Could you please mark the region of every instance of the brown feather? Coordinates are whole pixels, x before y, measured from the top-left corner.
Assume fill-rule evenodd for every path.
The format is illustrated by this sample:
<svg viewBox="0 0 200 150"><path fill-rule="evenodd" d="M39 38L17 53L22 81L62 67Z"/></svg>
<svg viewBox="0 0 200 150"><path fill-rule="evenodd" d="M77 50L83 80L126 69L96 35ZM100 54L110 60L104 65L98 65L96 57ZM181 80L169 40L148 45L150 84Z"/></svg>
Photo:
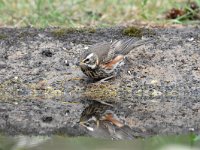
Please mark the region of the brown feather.
<svg viewBox="0 0 200 150"><path fill-rule="evenodd" d="M105 64L100 65L104 68L111 69L112 69L115 64L123 60L124 58L124 56L123 55L119 55L117 56L112 60L109 62Z"/></svg>

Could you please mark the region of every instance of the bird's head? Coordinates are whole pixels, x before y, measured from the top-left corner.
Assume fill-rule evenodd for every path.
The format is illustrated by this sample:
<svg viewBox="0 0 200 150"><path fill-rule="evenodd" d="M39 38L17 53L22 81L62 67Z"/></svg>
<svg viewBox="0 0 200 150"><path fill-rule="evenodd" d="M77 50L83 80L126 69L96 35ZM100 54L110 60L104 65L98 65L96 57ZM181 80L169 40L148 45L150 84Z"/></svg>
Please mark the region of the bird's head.
<svg viewBox="0 0 200 150"><path fill-rule="evenodd" d="M86 55L81 59L80 66L81 67L86 67L92 69L98 68L97 67L99 63L98 56L94 53L90 53Z"/></svg>

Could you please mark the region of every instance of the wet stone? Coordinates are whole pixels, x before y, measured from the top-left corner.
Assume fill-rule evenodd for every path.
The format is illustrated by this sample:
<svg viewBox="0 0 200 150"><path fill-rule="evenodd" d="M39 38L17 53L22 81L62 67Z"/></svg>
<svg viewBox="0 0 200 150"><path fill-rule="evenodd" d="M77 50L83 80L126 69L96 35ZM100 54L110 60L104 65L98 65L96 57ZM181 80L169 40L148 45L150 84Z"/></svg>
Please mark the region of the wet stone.
<svg viewBox="0 0 200 150"><path fill-rule="evenodd" d="M131 135L127 134L131 130L139 136L148 136L160 134L188 133L190 129L194 129L195 134L199 134L200 123L200 113L199 109L200 103L199 95L200 91L199 66L200 58L198 38L200 34L199 28L194 27L172 28L158 28L156 27L151 29L153 34L144 32L142 36L146 38L150 37L158 40L137 48L128 54L128 59L120 70L120 75L113 79L105 83L96 83L83 74L78 65L82 53L88 51L89 47L93 44L104 41L117 40L130 37L123 34L124 27L106 28L96 29L94 33L71 31L60 36L54 36L55 28L49 28L42 30L31 28L13 29L15 28L0 28L1 32L9 37L3 40L0 45L0 131L13 135L22 134L36 135L41 134L53 134L60 133L73 136L86 135L97 137L120 138L126 139L135 137L135 134ZM102 118L107 109L113 112L114 116L125 125L125 128L121 128L112 122L105 122ZM98 118L101 126L99 130L96 128L97 120L90 120L87 127L80 126L80 120L86 118L91 118L91 113ZM98 110L85 113L89 106L94 107L93 102L97 102L106 106L100 111L98 106L89 110ZM131 37L138 41L139 37ZM5 122L5 114L9 116Z"/></svg>
<svg viewBox="0 0 200 150"><path fill-rule="evenodd" d="M0 62L0 69L6 68L7 66L5 62L1 61Z"/></svg>

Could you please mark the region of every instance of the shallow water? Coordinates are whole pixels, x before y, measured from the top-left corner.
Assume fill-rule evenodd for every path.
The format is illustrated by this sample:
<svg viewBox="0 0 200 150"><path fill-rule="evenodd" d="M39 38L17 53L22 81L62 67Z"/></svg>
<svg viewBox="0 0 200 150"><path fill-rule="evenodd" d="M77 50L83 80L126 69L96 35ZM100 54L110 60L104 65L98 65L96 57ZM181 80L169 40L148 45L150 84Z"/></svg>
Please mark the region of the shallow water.
<svg viewBox="0 0 200 150"><path fill-rule="evenodd" d="M163 137L159 136L155 136L150 138L142 139L137 139L133 141L122 140L118 141L109 140L93 138L85 137L75 137L77 138L62 136L13 136L15 137L1 135L0 138L0 150L53 150L57 149L62 150L80 150L78 149L87 150L91 149L94 150L107 150L105 149L112 150L117 150L126 149L131 150L136 149L141 150L139 149L146 150L144 149L153 150L157 149L160 150L168 150L181 148L181 149L185 148L187 150L191 149L195 150L199 148L200 146L200 137L189 134L191 135L171 136L167 136Z"/></svg>

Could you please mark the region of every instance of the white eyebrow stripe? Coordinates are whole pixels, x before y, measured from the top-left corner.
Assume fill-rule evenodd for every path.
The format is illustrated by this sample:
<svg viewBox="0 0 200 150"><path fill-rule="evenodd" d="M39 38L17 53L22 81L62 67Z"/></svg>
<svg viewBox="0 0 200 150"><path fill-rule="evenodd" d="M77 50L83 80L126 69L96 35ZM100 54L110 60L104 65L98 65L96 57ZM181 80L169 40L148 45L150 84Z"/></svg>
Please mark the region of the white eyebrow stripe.
<svg viewBox="0 0 200 150"><path fill-rule="evenodd" d="M94 56L94 53L89 54L86 58L86 59L90 58Z"/></svg>

